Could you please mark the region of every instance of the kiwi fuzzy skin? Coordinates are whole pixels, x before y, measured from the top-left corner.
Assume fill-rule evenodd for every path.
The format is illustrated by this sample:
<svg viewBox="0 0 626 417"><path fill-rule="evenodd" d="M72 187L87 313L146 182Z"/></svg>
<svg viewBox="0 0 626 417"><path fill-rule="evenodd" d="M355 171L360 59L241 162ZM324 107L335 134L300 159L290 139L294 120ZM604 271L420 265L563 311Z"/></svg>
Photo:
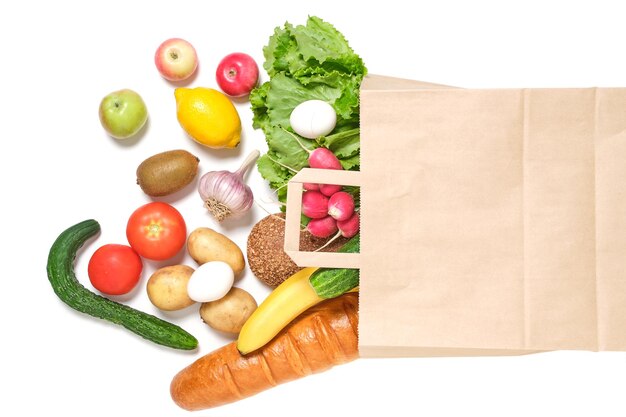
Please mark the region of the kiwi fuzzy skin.
<svg viewBox="0 0 626 417"><path fill-rule="evenodd" d="M172 194L182 189L193 181L197 175L199 162L197 157L185 150L172 150L153 155L142 162L138 167L136 172L137 178L137 183L145 194L154 197L159 197Z"/></svg>

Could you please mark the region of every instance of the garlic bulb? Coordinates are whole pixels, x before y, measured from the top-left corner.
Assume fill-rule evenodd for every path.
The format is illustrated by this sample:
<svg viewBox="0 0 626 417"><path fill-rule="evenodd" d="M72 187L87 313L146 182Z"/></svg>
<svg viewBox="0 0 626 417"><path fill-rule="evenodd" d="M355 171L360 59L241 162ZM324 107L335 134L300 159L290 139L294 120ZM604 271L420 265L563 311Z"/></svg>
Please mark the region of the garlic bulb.
<svg viewBox="0 0 626 417"><path fill-rule="evenodd" d="M205 206L214 217L220 222L227 218L235 218L240 217L250 209L254 200L252 190L244 183L244 177L249 169L260 156L260 152L256 149L248 156L239 169L235 172L231 172L226 170L209 172L203 175L200 179L198 190Z"/></svg>

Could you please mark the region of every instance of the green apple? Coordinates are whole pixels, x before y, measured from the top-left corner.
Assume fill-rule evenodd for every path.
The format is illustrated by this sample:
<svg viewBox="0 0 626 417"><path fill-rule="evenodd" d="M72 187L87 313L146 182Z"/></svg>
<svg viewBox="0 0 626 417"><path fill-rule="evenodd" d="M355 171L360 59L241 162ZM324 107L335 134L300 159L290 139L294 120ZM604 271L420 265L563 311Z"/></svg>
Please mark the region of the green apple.
<svg viewBox="0 0 626 417"><path fill-rule="evenodd" d="M147 108L143 100L139 94L132 90L128 89L123 89L111 93L105 96L100 103L99 112L99 117L102 125L109 135L117 139L125 139L133 136L143 127L147 120L148 116Z"/></svg>

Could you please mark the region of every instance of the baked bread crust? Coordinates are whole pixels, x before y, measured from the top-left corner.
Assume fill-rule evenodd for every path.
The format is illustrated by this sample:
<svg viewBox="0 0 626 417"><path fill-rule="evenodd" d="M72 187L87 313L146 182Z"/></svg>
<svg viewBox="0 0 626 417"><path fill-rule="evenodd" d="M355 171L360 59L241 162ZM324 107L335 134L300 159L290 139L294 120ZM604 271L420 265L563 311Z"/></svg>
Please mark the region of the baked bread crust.
<svg viewBox="0 0 626 417"><path fill-rule="evenodd" d="M248 397L283 383L315 373L324 371L334 366L348 362L358 358L358 293L348 293L334 299L326 301L310 309L296 319L263 348L244 356L239 353L234 342L206 355L179 372L173 379L170 389L172 398L176 404L187 410L200 410L222 405Z"/></svg>

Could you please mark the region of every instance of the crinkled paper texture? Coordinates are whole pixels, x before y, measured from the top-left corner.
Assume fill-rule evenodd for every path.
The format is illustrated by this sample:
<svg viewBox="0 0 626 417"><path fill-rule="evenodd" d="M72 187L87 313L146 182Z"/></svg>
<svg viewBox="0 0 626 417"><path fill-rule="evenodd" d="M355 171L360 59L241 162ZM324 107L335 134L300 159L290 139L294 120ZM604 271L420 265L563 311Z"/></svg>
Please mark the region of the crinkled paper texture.
<svg viewBox="0 0 626 417"><path fill-rule="evenodd" d="M371 75L364 80L361 91L361 223L359 344L361 357L517 354L550 350L626 351L626 88L553 89L508 89L466 90ZM316 254L298 260L314 266Z"/></svg>

